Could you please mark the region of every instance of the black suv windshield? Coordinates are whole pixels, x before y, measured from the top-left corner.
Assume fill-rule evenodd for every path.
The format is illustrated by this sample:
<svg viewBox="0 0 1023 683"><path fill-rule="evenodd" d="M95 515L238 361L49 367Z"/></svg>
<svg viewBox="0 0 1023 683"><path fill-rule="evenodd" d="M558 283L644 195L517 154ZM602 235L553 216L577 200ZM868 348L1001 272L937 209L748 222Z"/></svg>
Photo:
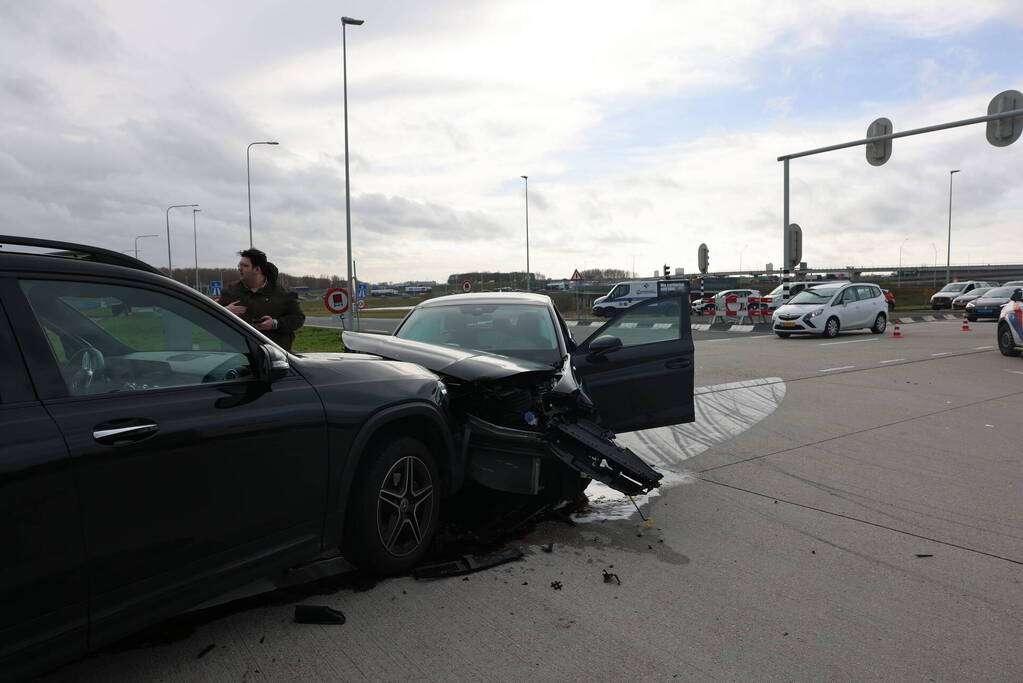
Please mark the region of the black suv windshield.
<svg viewBox="0 0 1023 683"><path fill-rule="evenodd" d="M827 288L816 288L806 289L800 292L790 299L788 303L796 305L805 305L822 304L828 302L839 289L828 286Z"/></svg>
<svg viewBox="0 0 1023 683"><path fill-rule="evenodd" d="M949 283L940 290L942 292L958 292L962 291L965 287L967 283Z"/></svg>
<svg viewBox="0 0 1023 683"><path fill-rule="evenodd" d="M399 338L445 346L477 350L552 365L561 363L561 354L553 322L546 307L533 304L462 304L416 308L395 335Z"/></svg>
<svg viewBox="0 0 1023 683"><path fill-rule="evenodd" d="M1014 287L998 287L987 290L983 297L978 298L1009 298L1015 289Z"/></svg>

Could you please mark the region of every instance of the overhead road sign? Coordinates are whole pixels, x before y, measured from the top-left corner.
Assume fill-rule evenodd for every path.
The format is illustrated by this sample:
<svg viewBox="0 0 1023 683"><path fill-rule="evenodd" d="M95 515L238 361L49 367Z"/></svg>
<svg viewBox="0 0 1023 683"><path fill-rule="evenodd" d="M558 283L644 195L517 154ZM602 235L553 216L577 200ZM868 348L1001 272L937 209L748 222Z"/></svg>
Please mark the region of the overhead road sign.
<svg viewBox="0 0 1023 683"><path fill-rule="evenodd" d="M324 300L325 307L332 313L339 314L345 314L349 309L350 299L347 289L338 287L330 289L325 293Z"/></svg>
<svg viewBox="0 0 1023 683"><path fill-rule="evenodd" d="M701 273L706 275L709 265L709 251L707 246L705 243L701 243L698 249L698 266Z"/></svg>
<svg viewBox="0 0 1023 683"><path fill-rule="evenodd" d="M865 149L867 162L874 166L880 166L890 159L892 152L892 140L889 138L876 142L870 142L866 144ZM893 124L888 118L882 117L872 122L867 130L867 137L872 138L886 136L892 133L893 129Z"/></svg>
<svg viewBox="0 0 1023 683"><path fill-rule="evenodd" d="M1004 118L987 122L986 136L991 145L1002 147L1009 145L1016 141L1023 131L1023 116L1017 116L1010 118ZM988 107L988 115L1001 114L1015 110L1023 109L1023 94L1015 90L1007 90L993 97Z"/></svg>

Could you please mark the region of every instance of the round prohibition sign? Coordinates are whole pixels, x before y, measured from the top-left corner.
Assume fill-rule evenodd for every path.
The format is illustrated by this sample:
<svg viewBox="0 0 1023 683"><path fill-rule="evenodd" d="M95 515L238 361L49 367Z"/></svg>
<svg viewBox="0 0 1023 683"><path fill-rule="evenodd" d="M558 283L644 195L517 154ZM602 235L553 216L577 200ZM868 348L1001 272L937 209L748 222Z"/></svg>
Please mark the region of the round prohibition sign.
<svg viewBox="0 0 1023 683"><path fill-rule="evenodd" d="M341 287L329 289L324 296L324 304L327 310L336 314L342 314L348 311L350 300L347 290Z"/></svg>
<svg viewBox="0 0 1023 683"><path fill-rule="evenodd" d="M366 305L366 300L364 299L358 299L357 304L357 308L360 310L364 309Z"/></svg>
<svg viewBox="0 0 1023 683"><path fill-rule="evenodd" d="M472 289L472 284L470 280L464 280L461 285L463 293L471 293Z"/></svg>

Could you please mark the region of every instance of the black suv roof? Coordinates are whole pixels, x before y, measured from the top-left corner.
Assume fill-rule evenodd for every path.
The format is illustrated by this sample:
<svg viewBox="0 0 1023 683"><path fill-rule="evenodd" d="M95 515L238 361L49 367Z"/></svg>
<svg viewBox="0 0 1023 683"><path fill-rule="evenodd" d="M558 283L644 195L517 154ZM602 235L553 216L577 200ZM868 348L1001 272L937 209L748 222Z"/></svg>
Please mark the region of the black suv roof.
<svg viewBox="0 0 1023 683"><path fill-rule="evenodd" d="M0 259L6 260L7 255L34 258L59 258L88 261L130 268L162 276L162 272L149 264L122 253L101 248L66 242L29 237L0 235ZM28 247L32 250L19 250L18 247Z"/></svg>

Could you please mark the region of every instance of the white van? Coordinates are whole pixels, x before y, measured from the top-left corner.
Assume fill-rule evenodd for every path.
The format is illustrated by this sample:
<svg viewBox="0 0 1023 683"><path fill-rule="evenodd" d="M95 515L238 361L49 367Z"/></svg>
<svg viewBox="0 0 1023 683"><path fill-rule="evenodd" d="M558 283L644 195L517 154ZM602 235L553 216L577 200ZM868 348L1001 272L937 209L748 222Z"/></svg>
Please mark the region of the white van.
<svg viewBox="0 0 1023 683"><path fill-rule="evenodd" d="M617 283L606 295L595 299L592 311L594 315L612 317L620 311L628 308L640 302L657 296L657 280L642 280Z"/></svg>

